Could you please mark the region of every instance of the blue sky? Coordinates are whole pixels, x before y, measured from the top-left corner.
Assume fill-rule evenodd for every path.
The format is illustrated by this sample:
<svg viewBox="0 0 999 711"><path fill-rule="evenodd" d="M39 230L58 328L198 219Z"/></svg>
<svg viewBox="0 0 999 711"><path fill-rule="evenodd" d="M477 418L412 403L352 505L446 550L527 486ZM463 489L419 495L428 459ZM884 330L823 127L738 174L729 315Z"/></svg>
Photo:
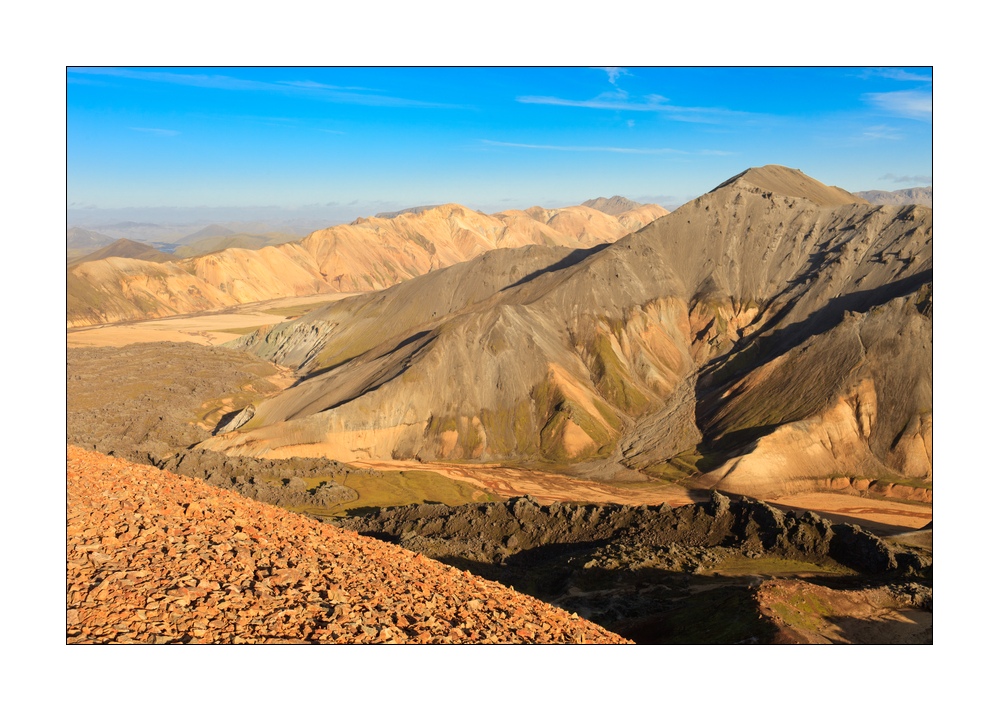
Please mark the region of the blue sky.
<svg viewBox="0 0 999 711"><path fill-rule="evenodd" d="M748 167L772 163L798 168L823 182L851 190L900 188L931 184L931 71L927 68L366 68L70 68L67 72L67 153L68 203L72 215L96 208L272 206L289 210L319 210L348 219L375 211L453 201L489 212L538 204L553 208L613 194L676 205L701 194Z"/></svg>

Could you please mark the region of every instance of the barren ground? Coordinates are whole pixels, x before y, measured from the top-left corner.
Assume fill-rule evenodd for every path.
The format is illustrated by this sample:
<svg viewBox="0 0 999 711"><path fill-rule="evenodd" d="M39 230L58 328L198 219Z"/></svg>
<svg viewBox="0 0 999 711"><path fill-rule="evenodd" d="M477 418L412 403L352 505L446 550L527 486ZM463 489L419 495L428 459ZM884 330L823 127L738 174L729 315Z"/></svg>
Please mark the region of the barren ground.
<svg viewBox="0 0 999 711"><path fill-rule="evenodd" d="M365 460L349 464L353 466L383 471L393 470L410 470L433 471L452 479L472 484L504 498L528 495L545 504L557 502L617 503L633 505L657 505L665 502L672 506L684 505L705 498L676 485L659 483L630 483L621 485L583 480L560 474L537 470L486 464L479 465L465 464Z"/></svg>
<svg viewBox="0 0 999 711"><path fill-rule="evenodd" d="M912 503L885 499L829 492L810 493L786 496L768 501L781 509L812 510L835 522L855 523L882 535L901 533L922 528L932 520L932 506L928 504Z"/></svg>
<svg viewBox="0 0 999 711"><path fill-rule="evenodd" d="M235 306L220 311L181 315L173 317L135 322L110 324L67 330L67 346L72 347L115 346L162 341L177 342L192 342L204 345L218 345L237 338L241 334L233 331L247 332L263 325L272 325L286 320L291 312L305 313L307 306L312 304L316 306L354 295L351 293L338 293L286 298ZM268 311L279 311L288 313L268 313Z"/></svg>

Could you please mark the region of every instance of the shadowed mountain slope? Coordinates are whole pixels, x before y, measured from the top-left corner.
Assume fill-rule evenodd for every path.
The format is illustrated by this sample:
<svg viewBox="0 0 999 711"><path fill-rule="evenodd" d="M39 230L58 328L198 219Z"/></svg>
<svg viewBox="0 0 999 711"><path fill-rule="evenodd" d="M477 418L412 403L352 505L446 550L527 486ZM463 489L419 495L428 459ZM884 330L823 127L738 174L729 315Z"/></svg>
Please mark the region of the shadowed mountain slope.
<svg viewBox="0 0 999 711"><path fill-rule="evenodd" d="M697 483L756 496L810 489L846 472L929 478L931 443L932 212L922 207L875 207L788 168L770 166L748 170L630 236L593 252L505 251L423 277L378 294L345 300L300 320L246 337L242 347L299 369L301 382L257 407L254 417L238 430L204 444L230 453L274 457L324 455L339 459L505 460L574 466L588 476L614 476L625 466L656 475L693 475Z"/></svg>
<svg viewBox="0 0 999 711"><path fill-rule="evenodd" d="M124 276L120 265L71 272L72 291L67 306L67 322L69 327L190 312L195 301L202 310L275 298L337 292L375 291L440 268L463 262L493 249L540 245L580 248L612 241L666 213L657 206L646 206L614 216L581 206L551 210L540 208L487 215L453 204L432 207L416 214L407 212L392 218L360 218L350 225L340 225L313 233L300 241L252 250L233 248L176 262L183 275L176 277L154 266L130 265Z"/></svg>

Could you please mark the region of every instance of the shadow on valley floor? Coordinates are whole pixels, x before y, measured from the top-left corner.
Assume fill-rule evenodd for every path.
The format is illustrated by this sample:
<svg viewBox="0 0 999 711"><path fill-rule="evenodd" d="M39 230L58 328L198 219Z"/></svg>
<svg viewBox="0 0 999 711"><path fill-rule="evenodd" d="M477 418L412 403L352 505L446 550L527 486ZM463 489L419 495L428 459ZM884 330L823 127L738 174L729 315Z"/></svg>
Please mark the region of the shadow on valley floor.
<svg viewBox="0 0 999 711"><path fill-rule="evenodd" d="M782 574L775 574L781 562L766 558L756 562L757 571L746 574L727 574L699 566L689 559L680 564L688 570L667 570L659 567L636 565L625 567L605 555L610 540L549 544L517 552L496 564L455 556L433 556L444 563L510 587L585 618L641 644L767 644L778 640L779 626L762 612L755 593L764 580L801 577L834 591L860 590L884 585L893 579L879 576L864 578L839 570L826 569L801 561L791 561ZM869 629L864 620L849 618L851 633L859 641L880 638L885 633ZM365 534L388 542L406 544L398 536L382 532ZM790 574L796 565L803 571Z"/></svg>
<svg viewBox="0 0 999 711"><path fill-rule="evenodd" d="M818 573L774 576L764 572L759 574L729 575L716 572L687 572L648 568L607 568L586 564L585 544L546 546L511 556L505 564L489 564L456 557L441 557L441 562L500 583L592 621L639 644L768 644L776 642L809 643L829 641L865 644L911 644L932 643L932 613L927 610L894 610L889 608L859 616L824 614L805 607L790 609L790 621L776 620L763 612L757 592L764 581L805 579L826 589L830 597L864 591L881 590L894 583L890 576L861 577L831 573ZM833 630L827 637L817 630ZM584 554L574 560L572 552Z"/></svg>
<svg viewBox="0 0 999 711"><path fill-rule="evenodd" d="M503 584L590 620L639 644L767 644L775 640L778 627L761 613L754 591L765 577L758 575L732 576L671 571L654 568L612 569L578 564L540 566L529 564L527 557L541 558L554 552L535 550L532 556L513 555L505 565L491 565L460 558L440 558L441 562ZM823 584L844 588L858 585L857 578L822 577Z"/></svg>

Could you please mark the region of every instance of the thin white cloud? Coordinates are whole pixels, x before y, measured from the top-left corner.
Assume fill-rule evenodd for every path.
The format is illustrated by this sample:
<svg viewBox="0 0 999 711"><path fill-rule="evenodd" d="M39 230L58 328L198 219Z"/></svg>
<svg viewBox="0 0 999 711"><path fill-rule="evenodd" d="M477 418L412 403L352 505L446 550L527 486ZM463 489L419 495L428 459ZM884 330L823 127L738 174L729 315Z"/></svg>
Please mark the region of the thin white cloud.
<svg viewBox="0 0 999 711"><path fill-rule="evenodd" d="M599 67L597 68L607 73L608 81L613 85L617 86L617 81L620 76L632 76L624 68L618 67Z"/></svg>
<svg viewBox="0 0 999 711"><path fill-rule="evenodd" d="M540 150L547 150L573 152L606 152L628 154L641 154L646 155L665 154L688 155L733 155L725 151L707 150L689 151L670 148L647 148L604 146L573 146L517 143L496 141L487 139L480 139L482 143L492 146Z"/></svg>
<svg viewBox="0 0 999 711"><path fill-rule="evenodd" d="M223 90L281 92L330 102L385 107L420 108L469 108L460 106L375 94L357 93L361 91L379 91L374 89L351 87L340 87L309 81L291 81L271 82L237 78L225 75L211 74L193 74L158 71L142 71L118 68L68 68L70 74L97 75Z"/></svg>
<svg viewBox="0 0 999 711"><path fill-rule="evenodd" d="M638 100L630 100L625 92L619 92L604 94L588 100L577 100L546 96L521 96L516 99L518 103L549 105L603 110L655 112L677 121L713 123L729 118L749 116L743 112L738 112L725 109L701 107L679 106L668 103L668 99L656 94L648 95Z"/></svg>
<svg viewBox="0 0 999 711"><path fill-rule="evenodd" d="M891 181L897 183L913 184L922 185L927 185L932 183L932 176L928 175L897 175L889 173L882 176L878 179Z"/></svg>
<svg viewBox="0 0 999 711"><path fill-rule="evenodd" d="M879 139L898 140L902 138L903 134L895 127L885 125L871 126L863 131L863 137L869 139Z"/></svg>
<svg viewBox="0 0 999 711"><path fill-rule="evenodd" d="M920 120L930 120L932 116L932 95L929 91L915 90L906 90L893 92L875 93L868 93L863 95L864 100L875 108L892 115Z"/></svg>
<svg viewBox="0 0 999 711"><path fill-rule="evenodd" d="M338 91L379 91L381 90L364 87L350 86L343 86L331 85L308 80L302 81L278 81L277 84L298 88L307 89L331 90Z"/></svg>
<svg viewBox="0 0 999 711"><path fill-rule="evenodd" d="M137 127L129 127L129 129L134 131L148 133L160 136L169 137L180 135L180 132L175 130L159 128Z"/></svg>
<svg viewBox="0 0 999 711"><path fill-rule="evenodd" d="M909 81L932 82L932 75L916 73L900 68L877 68L865 70L861 75L864 78L874 77L890 79L900 81Z"/></svg>

